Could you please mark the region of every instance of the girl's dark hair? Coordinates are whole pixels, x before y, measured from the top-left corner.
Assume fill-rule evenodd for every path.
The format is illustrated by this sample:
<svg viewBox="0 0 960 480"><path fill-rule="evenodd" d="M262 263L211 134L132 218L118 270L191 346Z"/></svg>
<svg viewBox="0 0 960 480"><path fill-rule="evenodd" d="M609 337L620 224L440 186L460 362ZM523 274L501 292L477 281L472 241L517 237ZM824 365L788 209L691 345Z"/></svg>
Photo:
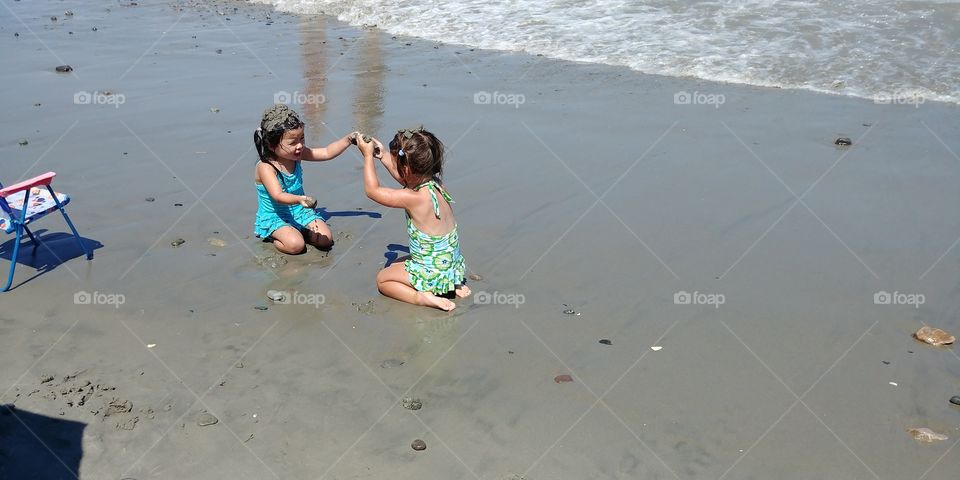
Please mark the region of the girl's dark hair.
<svg viewBox="0 0 960 480"><path fill-rule="evenodd" d="M283 104L277 104L265 110L262 117L260 127L254 133L254 142L260 161L267 161L275 157L273 151L277 146L282 138L283 134L286 130L291 130L303 127L304 124L294 110Z"/></svg>
<svg viewBox="0 0 960 480"><path fill-rule="evenodd" d="M399 130L389 145L391 153L397 160L398 169L404 168L414 175L421 176L442 177L444 151L444 147L441 141L432 133L426 130L422 126L418 128Z"/></svg>

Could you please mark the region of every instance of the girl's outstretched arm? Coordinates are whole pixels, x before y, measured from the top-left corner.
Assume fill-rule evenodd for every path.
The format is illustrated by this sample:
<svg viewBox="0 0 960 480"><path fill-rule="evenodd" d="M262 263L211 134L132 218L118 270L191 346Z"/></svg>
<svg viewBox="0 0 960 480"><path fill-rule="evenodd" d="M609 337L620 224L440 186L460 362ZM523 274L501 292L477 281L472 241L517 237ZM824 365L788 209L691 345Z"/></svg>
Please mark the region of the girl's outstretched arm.
<svg viewBox="0 0 960 480"><path fill-rule="evenodd" d="M276 173L271 165L261 161L257 167L258 179L264 186L272 200L280 204L291 205L299 203L307 198L303 195L295 195L290 193L284 192L277 178Z"/></svg>
<svg viewBox="0 0 960 480"><path fill-rule="evenodd" d="M338 156L346 150L358 136L358 132L351 132L351 133L331 143L325 147L311 148L304 148L301 159L305 161L325 161L330 160Z"/></svg>
<svg viewBox="0 0 960 480"><path fill-rule="evenodd" d="M364 186L365 194L372 200L384 206L395 208L406 208L411 199L415 198L413 191L405 189L394 189L380 186L375 167L373 154L374 142L364 142L360 138L358 145L364 158Z"/></svg>

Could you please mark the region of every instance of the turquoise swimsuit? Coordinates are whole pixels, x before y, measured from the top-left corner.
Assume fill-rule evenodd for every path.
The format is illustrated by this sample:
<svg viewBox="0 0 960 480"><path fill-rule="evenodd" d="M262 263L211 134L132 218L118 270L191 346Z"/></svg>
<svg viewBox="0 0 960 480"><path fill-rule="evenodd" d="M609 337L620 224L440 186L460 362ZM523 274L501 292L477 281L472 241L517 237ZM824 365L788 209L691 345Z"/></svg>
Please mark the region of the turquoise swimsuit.
<svg viewBox="0 0 960 480"><path fill-rule="evenodd" d="M407 223L410 257L404 264L412 286L419 291L425 291L442 295L454 290L464 283L465 271L465 263L460 251L458 230L456 226L447 234L440 236L429 235L416 228L408 214ZM439 204L435 192L438 191L449 204L454 201L436 181L432 180L414 187L415 192L424 186L428 187L436 218L440 219Z"/></svg>
<svg viewBox="0 0 960 480"><path fill-rule="evenodd" d="M266 238L278 229L284 226L291 226L299 231L304 229L315 220L323 220L315 211L306 208L299 204L287 205L277 203L272 200L264 185L256 184L258 196L258 208L255 219L254 232L257 237ZM290 175L277 171L277 177L284 192L296 195L304 195L301 162L297 160L294 172Z"/></svg>

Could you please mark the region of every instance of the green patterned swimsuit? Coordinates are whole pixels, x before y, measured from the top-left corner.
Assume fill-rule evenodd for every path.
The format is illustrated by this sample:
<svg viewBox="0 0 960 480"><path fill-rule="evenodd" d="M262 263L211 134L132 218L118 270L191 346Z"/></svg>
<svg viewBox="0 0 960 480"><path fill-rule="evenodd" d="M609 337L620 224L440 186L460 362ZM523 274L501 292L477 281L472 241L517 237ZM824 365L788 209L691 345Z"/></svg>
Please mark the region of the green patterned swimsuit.
<svg viewBox="0 0 960 480"><path fill-rule="evenodd" d="M465 265L460 249L458 232L456 226L447 234L440 236L429 235L416 228L408 214L407 221L407 230L410 238L409 243L410 258L405 261L405 269L408 273L411 284L415 289L441 295L454 290L464 283ZM414 188L415 192L424 186L428 187L436 219L440 218L439 205L435 191L439 192L448 203L455 203L446 191L433 179Z"/></svg>

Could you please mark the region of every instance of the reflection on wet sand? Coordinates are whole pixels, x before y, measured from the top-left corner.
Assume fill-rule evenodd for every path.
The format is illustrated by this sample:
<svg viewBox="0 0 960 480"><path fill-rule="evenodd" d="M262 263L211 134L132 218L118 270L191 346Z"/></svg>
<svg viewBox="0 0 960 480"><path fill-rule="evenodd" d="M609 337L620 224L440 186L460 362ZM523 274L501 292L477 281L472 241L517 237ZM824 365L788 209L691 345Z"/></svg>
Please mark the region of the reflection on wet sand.
<svg viewBox="0 0 960 480"><path fill-rule="evenodd" d="M302 19L300 23L302 53L304 69L305 88L308 98L325 99L327 64L326 24L328 18L321 16L309 16ZM313 133L322 135L323 115L326 105L325 101L319 102L308 102L303 105L295 106L301 108L309 126Z"/></svg>
<svg viewBox="0 0 960 480"><path fill-rule="evenodd" d="M357 129L362 132L375 135L382 126L385 67L383 61L380 40L380 35L376 31L367 29L363 31L364 36L362 42L360 54L360 64L356 74L358 78L357 87L357 94L354 104L354 122Z"/></svg>
<svg viewBox="0 0 960 480"><path fill-rule="evenodd" d="M350 58L346 59L340 56L340 52L333 52L327 42L327 19L323 17L311 17L304 17L300 23L300 30L302 37L302 57L304 66L305 92L301 98L318 99L327 99L327 76L332 68L354 68L357 80L353 95L353 125L348 127L365 133L376 134L382 126L385 73L386 69L383 61L380 36L373 30L364 30L361 37L353 41L361 43L352 47L348 45L343 53ZM326 101L315 101L296 106L302 109L310 129L310 134L325 136L330 133L323 126ZM336 54L336 60L332 61L327 57L332 53Z"/></svg>

